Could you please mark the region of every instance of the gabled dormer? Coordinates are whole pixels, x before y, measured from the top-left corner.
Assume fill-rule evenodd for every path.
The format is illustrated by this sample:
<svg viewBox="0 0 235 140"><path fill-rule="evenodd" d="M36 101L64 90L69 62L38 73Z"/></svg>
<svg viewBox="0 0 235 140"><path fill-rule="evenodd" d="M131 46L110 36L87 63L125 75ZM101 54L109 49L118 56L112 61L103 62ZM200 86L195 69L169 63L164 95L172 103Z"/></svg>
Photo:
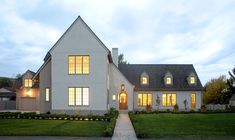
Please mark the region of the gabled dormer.
<svg viewBox="0 0 235 140"><path fill-rule="evenodd" d="M149 85L149 77L147 73L145 72L143 72L140 77L140 85Z"/></svg>
<svg viewBox="0 0 235 140"><path fill-rule="evenodd" d="M31 88L33 85L33 80L32 79L35 74L35 73L29 70L27 70L21 77L21 84L22 82L21 87L26 88Z"/></svg>
<svg viewBox="0 0 235 140"><path fill-rule="evenodd" d="M171 73L169 72L167 72L164 77L164 84L169 86L172 85L173 85L173 77Z"/></svg>
<svg viewBox="0 0 235 140"><path fill-rule="evenodd" d="M192 73L189 74L187 78L187 81L189 85L197 85L197 78L196 74L192 72Z"/></svg>

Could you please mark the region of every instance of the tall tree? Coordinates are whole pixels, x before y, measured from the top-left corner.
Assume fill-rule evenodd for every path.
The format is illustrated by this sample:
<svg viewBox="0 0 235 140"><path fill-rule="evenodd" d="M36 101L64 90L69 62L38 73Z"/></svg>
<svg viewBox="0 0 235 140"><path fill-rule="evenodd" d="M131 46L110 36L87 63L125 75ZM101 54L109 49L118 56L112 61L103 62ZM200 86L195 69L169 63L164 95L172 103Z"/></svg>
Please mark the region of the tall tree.
<svg viewBox="0 0 235 140"><path fill-rule="evenodd" d="M125 60L124 59L124 55L121 53L118 57L118 64L126 64L129 63Z"/></svg>
<svg viewBox="0 0 235 140"><path fill-rule="evenodd" d="M228 72L230 76L230 77L227 81L227 83L229 87L229 91L227 91L232 93L230 94L235 94L235 84L234 86L235 82L235 69L234 67L230 73L230 71Z"/></svg>
<svg viewBox="0 0 235 140"><path fill-rule="evenodd" d="M228 103L231 96L230 93L227 92L228 86L226 81L226 77L224 75L217 78L213 79L206 83L205 87L206 89L207 90L203 92L203 103L206 104L211 104L209 103L216 104L226 104Z"/></svg>

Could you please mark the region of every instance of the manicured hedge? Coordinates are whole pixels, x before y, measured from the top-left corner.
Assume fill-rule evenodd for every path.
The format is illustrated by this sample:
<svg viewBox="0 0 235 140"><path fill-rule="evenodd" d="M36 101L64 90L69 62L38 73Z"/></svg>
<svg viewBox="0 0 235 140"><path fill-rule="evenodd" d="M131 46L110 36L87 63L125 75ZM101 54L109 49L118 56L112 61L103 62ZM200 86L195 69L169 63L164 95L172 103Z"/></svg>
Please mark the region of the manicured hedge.
<svg viewBox="0 0 235 140"><path fill-rule="evenodd" d="M110 120L110 123L109 123L104 131L104 136L109 137L111 137L113 134L116 123L116 119L117 119L119 113L118 112L118 111L113 108L111 108L107 116L109 116Z"/></svg>
<svg viewBox="0 0 235 140"><path fill-rule="evenodd" d="M88 121L106 121L110 122L111 118L107 115L102 116L100 115L77 115L59 114L37 114L34 112L27 113L15 112L1 112L0 115L0 119L32 119L49 120L71 120Z"/></svg>

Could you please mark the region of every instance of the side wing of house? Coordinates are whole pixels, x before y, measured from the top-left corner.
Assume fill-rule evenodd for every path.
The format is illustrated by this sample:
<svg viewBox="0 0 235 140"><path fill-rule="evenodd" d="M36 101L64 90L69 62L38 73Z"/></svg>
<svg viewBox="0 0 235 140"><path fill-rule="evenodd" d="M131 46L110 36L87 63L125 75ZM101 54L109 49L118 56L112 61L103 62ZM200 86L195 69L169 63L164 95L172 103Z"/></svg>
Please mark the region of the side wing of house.
<svg viewBox="0 0 235 140"><path fill-rule="evenodd" d="M40 104L38 83L37 82L32 80L32 76L33 77L35 73L31 71L27 70L25 74L23 74L20 80L21 82L19 89L17 91L17 109L21 111L39 111L39 104Z"/></svg>

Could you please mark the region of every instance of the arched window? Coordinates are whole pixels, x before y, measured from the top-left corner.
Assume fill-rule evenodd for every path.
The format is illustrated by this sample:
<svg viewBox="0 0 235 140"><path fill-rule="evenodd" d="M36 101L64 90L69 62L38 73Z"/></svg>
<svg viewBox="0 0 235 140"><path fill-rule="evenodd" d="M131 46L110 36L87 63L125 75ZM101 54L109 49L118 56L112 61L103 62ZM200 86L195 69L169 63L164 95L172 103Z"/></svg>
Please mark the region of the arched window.
<svg viewBox="0 0 235 140"><path fill-rule="evenodd" d="M140 77L140 81L141 85L148 85L149 83L149 77L147 73L145 72L143 72Z"/></svg>
<svg viewBox="0 0 235 140"><path fill-rule="evenodd" d="M173 77L171 73L169 72L168 71L165 75L164 80L165 85L173 85Z"/></svg>

